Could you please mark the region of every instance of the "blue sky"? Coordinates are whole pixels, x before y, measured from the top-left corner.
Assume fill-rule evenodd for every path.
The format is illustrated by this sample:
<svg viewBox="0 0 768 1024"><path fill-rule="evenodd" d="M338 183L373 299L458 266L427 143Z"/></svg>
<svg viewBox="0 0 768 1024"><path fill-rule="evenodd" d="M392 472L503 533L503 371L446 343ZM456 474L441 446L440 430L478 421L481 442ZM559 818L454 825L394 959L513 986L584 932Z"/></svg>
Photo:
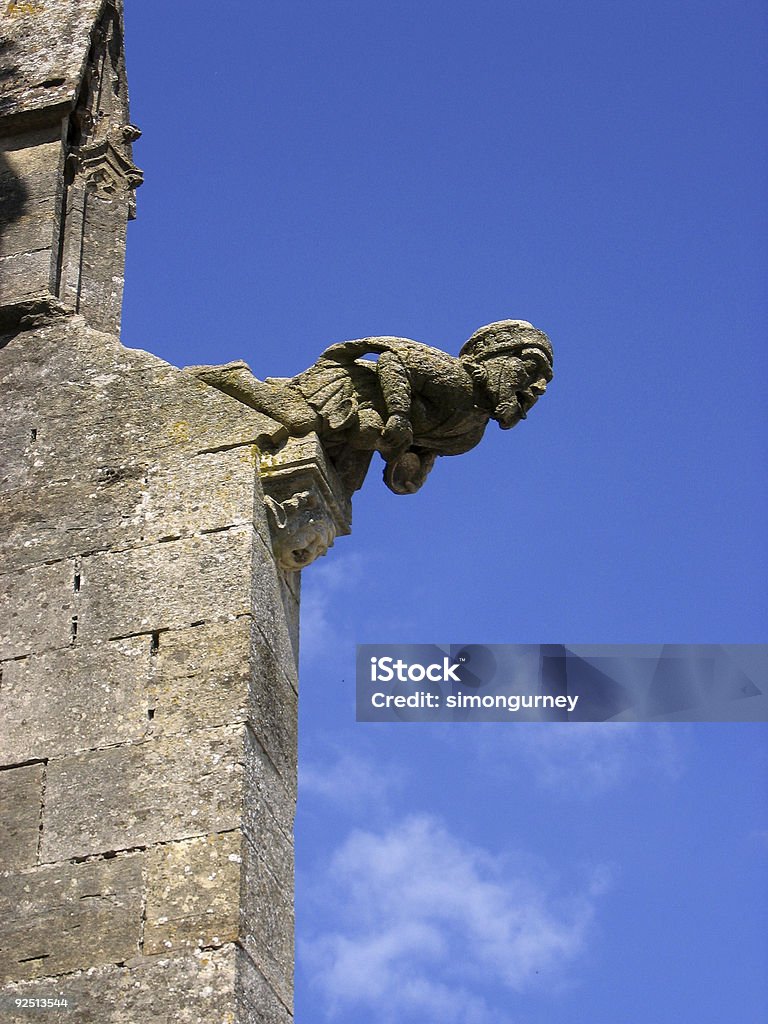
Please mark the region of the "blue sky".
<svg viewBox="0 0 768 1024"><path fill-rule="evenodd" d="M408 336L455 353L478 325L506 317L526 318L551 335L556 379L527 421L508 434L491 427L481 446L464 457L441 460L418 496L397 498L383 487L376 464L355 501L353 533L304 574L300 805L297 826L297 1019L340 1024L534 1024L761 1021L766 1013L766 733L764 726L385 726L354 723L354 643L765 642L767 601L766 346L766 15L759 2L422 2L157 5L126 0L132 116L144 131L134 156L146 173L129 239L123 340L179 365L245 358L259 376L296 374L330 342L381 333Z"/></svg>

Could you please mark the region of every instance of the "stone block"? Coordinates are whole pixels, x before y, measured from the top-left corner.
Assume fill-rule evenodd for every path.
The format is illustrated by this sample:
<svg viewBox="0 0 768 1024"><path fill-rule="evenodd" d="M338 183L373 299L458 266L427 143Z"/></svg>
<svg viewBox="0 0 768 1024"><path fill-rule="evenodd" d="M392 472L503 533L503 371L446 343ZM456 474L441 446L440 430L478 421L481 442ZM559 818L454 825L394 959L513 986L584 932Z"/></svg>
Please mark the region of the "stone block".
<svg viewBox="0 0 768 1024"><path fill-rule="evenodd" d="M0 757L6 764L37 758L56 758L69 753L138 740L146 734L148 726L146 679L151 659L149 638L145 636L104 643L76 646L3 663L4 730L0 736Z"/></svg>
<svg viewBox="0 0 768 1024"><path fill-rule="evenodd" d="M58 132L49 130L26 133L16 138L0 140L0 200L3 216L3 230L0 234L0 258L47 250L48 272L50 277L50 262L54 231L56 184L62 153L60 126ZM49 283L47 278L43 283L46 289Z"/></svg>
<svg viewBox="0 0 768 1024"><path fill-rule="evenodd" d="M9 570L36 562L70 558L87 551L145 545L167 537L185 537L252 523L255 481L255 448L251 445L217 453L181 454L172 449L156 453L123 453L120 461L112 460L112 464L83 466L78 476L43 480L43 471L32 463L28 429L24 437L15 442L23 456L16 481L23 478L25 485L0 493L0 516L7 528L2 542L4 567ZM39 428L35 444L39 453L49 441L47 428ZM40 488L45 487L46 502L40 503ZM29 422L38 422L33 415L26 416Z"/></svg>
<svg viewBox="0 0 768 1024"><path fill-rule="evenodd" d="M292 659L286 659L286 664L289 672L295 668L297 679L300 647L300 603L299 596L295 591L294 587L289 580L301 574L281 572L278 578L280 593L284 615L284 619L292 653Z"/></svg>
<svg viewBox="0 0 768 1024"><path fill-rule="evenodd" d="M146 913L143 947L144 955L174 953L183 948L220 946L238 939L242 834L238 831L223 833L213 833L203 837L156 846L147 853L147 880Z"/></svg>
<svg viewBox="0 0 768 1024"><path fill-rule="evenodd" d="M182 453L172 449L150 467L142 505L145 538L152 539L173 534L182 536L200 532L221 530L232 526L252 524L256 475L257 451L254 445L240 445L227 451L194 453Z"/></svg>
<svg viewBox="0 0 768 1024"><path fill-rule="evenodd" d="M78 1024L217 1024L235 1024L234 998L236 961L239 969L239 951L229 945L219 950L196 952L173 958L142 958L125 965L96 966L86 971L77 971L63 978L44 979L11 985L0 991L0 1005L7 1015L1 1019L9 1024L30 1024L30 1010L15 1010L14 997L41 998L67 998L69 1006L66 1010L38 1011L42 1017ZM248 1005L253 1008L251 1016L240 1016L237 1023L289 1024L290 1019L261 1013L259 1005L251 1000ZM254 984L251 989L259 993Z"/></svg>
<svg viewBox="0 0 768 1024"><path fill-rule="evenodd" d="M117 468L166 449L202 455L254 444L261 450L272 448L287 434L285 428L144 351L124 348L116 337L88 328L80 316L71 316L14 337L0 351L0 382L20 405L39 420L40 431L36 457L48 480L82 475L84 467ZM5 442L6 422L0 422L0 441Z"/></svg>
<svg viewBox="0 0 768 1024"><path fill-rule="evenodd" d="M283 1002L290 1007L292 987L294 862L293 839L293 821L295 801L270 759L249 730L246 748L246 790L243 814L243 829L246 839L244 850L242 901L242 940L251 958Z"/></svg>
<svg viewBox="0 0 768 1024"><path fill-rule="evenodd" d="M251 551L254 536L252 526L246 525L219 532L122 551L100 552L82 559L83 584L80 599L79 637L86 641L187 626L192 622L230 619L251 613Z"/></svg>
<svg viewBox="0 0 768 1024"><path fill-rule="evenodd" d="M45 4L38 2L20 2L7 4L3 12L3 32L7 48L4 89L0 104L0 117L4 120L25 115L29 118L32 112L69 105L80 78L83 62L90 44L90 30L101 6L98 0L82 0L76 4L54 0Z"/></svg>
<svg viewBox="0 0 768 1024"><path fill-rule="evenodd" d="M13 872L32 867L36 864L40 830L42 792L44 772L44 764L34 764L0 771L0 872Z"/></svg>
<svg viewBox="0 0 768 1024"><path fill-rule="evenodd" d="M249 720L254 734L276 768L287 790L295 798L296 788L298 698L294 685L256 623L252 628L251 658L251 669L252 679L249 706Z"/></svg>
<svg viewBox="0 0 768 1024"><path fill-rule="evenodd" d="M47 293L51 261L51 249L18 253L0 258L0 307L34 298Z"/></svg>
<svg viewBox="0 0 768 1024"><path fill-rule="evenodd" d="M0 420L0 441L3 447L3 457L0 463L0 495L16 490L28 482L34 458L34 444L32 440L32 432L37 422L36 411L27 407L28 403L20 402L15 405L13 417ZM3 570L13 568L10 564L6 565L5 560L6 553L10 553L10 546L7 541L7 533L0 534L0 549L3 553ZM7 524L6 529L10 529L11 506L8 501L0 505L3 524ZM0 388L3 387L2 374L0 374ZM30 525L34 527L34 518ZM26 537L24 543L30 538Z"/></svg>
<svg viewBox="0 0 768 1024"><path fill-rule="evenodd" d="M250 618L246 616L233 621L206 623L190 628L169 631L161 634L156 654L151 657L148 681L148 700L152 713L152 731L155 736L191 733L198 729L244 722L248 716Z"/></svg>
<svg viewBox="0 0 768 1024"><path fill-rule="evenodd" d="M124 849L236 828L241 822L243 727L231 726L110 748L53 760L48 764L41 859L48 862Z"/></svg>
<svg viewBox="0 0 768 1024"><path fill-rule="evenodd" d="M0 977L3 981L54 975L87 967L127 960L138 951L142 913L142 858L139 854L105 860L48 866L0 879L0 904L3 923L0 954Z"/></svg>
<svg viewBox="0 0 768 1024"><path fill-rule="evenodd" d="M71 643L73 634L73 620L77 613L71 566L67 562L49 566L45 565L0 575L0 656L3 660L27 655L34 652L65 647Z"/></svg>
<svg viewBox="0 0 768 1024"><path fill-rule="evenodd" d="M253 598L254 619L265 636L269 637L276 657L283 664L296 666L298 662L298 603L282 581L280 571L276 566L271 548L258 535L253 544ZM286 616L295 614L295 618L289 620Z"/></svg>
<svg viewBox="0 0 768 1024"><path fill-rule="evenodd" d="M249 727L245 734L245 796L242 821L244 833L256 849L262 851L268 863L273 856L276 863L282 859L284 853L282 839L292 845L296 802L289 780L283 779ZM279 869L275 865L275 873L279 875Z"/></svg>
<svg viewBox="0 0 768 1024"><path fill-rule="evenodd" d="M261 1024L293 1024L293 1004L292 999L285 1003L277 995L244 949L238 949L236 963L236 995L238 1014L238 1024L250 1024L254 1022Z"/></svg>
<svg viewBox="0 0 768 1024"><path fill-rule="evenodd" d="M292 844L277 832L273 832L269 849L256 849L247 838L243 845L242 922L242 941L247 952L271 987L286 1005L291 1005L293 986L294 941L294 865Z"/></svg>

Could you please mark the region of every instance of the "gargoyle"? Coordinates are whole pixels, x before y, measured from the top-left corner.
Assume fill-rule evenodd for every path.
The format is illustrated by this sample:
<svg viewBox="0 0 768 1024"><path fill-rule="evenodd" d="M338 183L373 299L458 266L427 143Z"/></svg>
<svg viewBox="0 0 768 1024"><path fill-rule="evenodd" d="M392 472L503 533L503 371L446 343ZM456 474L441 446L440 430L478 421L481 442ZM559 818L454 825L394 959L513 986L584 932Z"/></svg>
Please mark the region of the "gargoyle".
<svg viewBox="0 0 768 1024"><path fill-rule="evenodd" d="M288 572L299 571L318 557L324 554L333 543L337 533L335 524L311 491L301 491L281 503L269 495L265 495L265 500L278 564Z"/></svg>
<svg viewBox="0 0 768 1024"><path fill-rule="evenodd" d="M525 418L552 378L552 347L546 335L525 321L505 320L481 328L469 338L457 357L418 342L396 337L375 337L338 343L326 349L312 366L295 377L256 379L245 362L189 368L195 376L283 424L291 436L300 437L316 431L349 496L361 486L374 451L379 451L385 462L384 480L391 490L401 495L415 492L424 482L437 456L462 454L478 444L491 418L503 429L509 429Z"/></svg>

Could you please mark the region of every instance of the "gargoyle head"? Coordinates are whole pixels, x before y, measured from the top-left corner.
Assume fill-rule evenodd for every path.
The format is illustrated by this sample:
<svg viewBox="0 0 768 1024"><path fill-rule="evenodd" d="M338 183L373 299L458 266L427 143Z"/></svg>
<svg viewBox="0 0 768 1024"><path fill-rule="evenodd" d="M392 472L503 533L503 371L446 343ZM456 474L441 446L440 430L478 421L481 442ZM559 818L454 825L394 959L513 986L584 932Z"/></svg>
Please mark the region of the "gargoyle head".
<svg viewBox="0 0 768 1024"><path fill-rule="evenodd" d="M460 351L459 358L481 389L492 417L504 429L510 429L526 416L552 379L553 354L551 344L546 335L525 321L505 320L482 327L473 334Z"/></svg>
<svg viewBox="0 0 768 1024"><path fill-rule="evenodd" d="M333 543L336 533L333 521L325 510L320 507L315 496L307 491L303 491L280 503L268 495L264 497L270 520L274 547L278 562L283 569L293 572L299 571L324 554Z"/></svg>

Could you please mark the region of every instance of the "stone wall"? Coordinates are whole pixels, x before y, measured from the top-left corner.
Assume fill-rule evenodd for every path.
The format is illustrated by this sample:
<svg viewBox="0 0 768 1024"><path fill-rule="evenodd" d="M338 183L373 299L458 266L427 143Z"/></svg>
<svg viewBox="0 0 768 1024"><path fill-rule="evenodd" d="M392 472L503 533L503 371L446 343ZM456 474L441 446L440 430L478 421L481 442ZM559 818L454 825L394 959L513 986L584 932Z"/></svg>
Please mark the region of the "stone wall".
<svg viewBox="0 0 768 1024"><path fill-rule="evenodd" d="M282 435L277 424L145 352L123 348L115 336L94 330L78 315L42 318L38 325L0 340L0 378L4 407L0 428L0 666L4 727L0 735L2 850L0 957L2 1020L29 1020L13 1008L13 996L68 998L77 1022L286 1022L292 1019L293 917L292 829L296 788L296 727L299 576L276 568L258 473L259 452L271 450Z"/></svg>
<svg viewBox="0 0 768 1024"><path fill-rule="evenodd" d="M55 247L58 229L57 184L60 179L63 154L60 123L49 127L16 130L0 139L0 196L2 219L0 230L0 306L30 303L56 289L51 274L56 261Z"/></svg>

